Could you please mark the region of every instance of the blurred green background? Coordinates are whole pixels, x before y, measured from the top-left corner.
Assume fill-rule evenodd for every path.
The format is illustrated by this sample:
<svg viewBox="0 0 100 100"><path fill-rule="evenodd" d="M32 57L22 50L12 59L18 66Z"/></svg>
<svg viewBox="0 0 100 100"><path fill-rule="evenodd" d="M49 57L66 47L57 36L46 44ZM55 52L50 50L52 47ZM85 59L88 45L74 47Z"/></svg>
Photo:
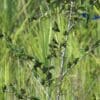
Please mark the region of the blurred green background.
<svg viewBox="0 0 100 100"><path fill-rule="evenodd" d="M100 17L100 0L0 0L0 100L99 100L100 98L100 39L100 19L94 20L90 19L95 15ZM88 13L88 17L83 17L82 14L84 13Z"/></svg>

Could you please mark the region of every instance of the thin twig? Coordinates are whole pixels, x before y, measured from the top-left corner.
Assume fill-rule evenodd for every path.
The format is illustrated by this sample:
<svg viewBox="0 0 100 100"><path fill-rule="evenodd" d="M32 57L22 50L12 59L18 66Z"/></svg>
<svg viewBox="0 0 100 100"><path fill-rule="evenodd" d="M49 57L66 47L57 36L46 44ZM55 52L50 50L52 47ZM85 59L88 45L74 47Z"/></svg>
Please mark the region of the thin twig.
<svg viewBox="0 0 100 100"><path fill-rule="evenodd" d="M62 57L61 62L60 69L60 73L58 81L57 94L56 100L60 100L61 88L61 86L63 78L62 76L63 74L64 62L65 64L64 60L65 62L66 50L66 45L62 52L61 59ZM71 4L69 18L68 22L67 33L65 38L65 42L67 42L68 35L71 29L72 29L72 27L71 23L72 25L71 20L72 12L73 2L71 0Z"/></svg>

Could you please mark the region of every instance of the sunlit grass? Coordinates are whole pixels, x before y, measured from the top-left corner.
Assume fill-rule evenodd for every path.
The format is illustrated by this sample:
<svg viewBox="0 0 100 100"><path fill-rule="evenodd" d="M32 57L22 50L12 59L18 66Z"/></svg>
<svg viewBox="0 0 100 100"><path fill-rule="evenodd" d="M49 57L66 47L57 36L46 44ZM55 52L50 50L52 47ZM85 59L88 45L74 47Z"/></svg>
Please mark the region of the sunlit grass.
<svg viewBox="0 0 100 100"><path fill-rule="evenodd" d="M39 0L22 0L18 1L12 0L13 1L7 0L3 0L5 1L0 0L0 100L21 100L19 99L28 100L86 100L100 100L100 84L99 80L100 68L100 33L99 35L100 29L100 19L96 20L87 19L82 17L80 12L87 11L92 15L97 13L98 15L99 11L98 5L100 2L98 1L94 4L93 9L89 9L93 7L89 4L88 0L84 1L83 6L79 0L74 2L72 7L70 2L67 2L63 0L58 2L55 0L51 0L50 4L44 0L40 2ZM64 60L62 55L65 51ZM64 64L61 63L64 62ZM72 14L71 12L72 9Z"/></svg>

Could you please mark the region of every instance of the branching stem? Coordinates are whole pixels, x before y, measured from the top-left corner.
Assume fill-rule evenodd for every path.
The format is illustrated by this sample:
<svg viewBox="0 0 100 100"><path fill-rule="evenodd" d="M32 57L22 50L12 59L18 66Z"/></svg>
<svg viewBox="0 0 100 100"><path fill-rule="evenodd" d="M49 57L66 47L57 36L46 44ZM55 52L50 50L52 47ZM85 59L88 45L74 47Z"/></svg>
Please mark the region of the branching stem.
<svg viewBox="0 0 100 100"><path fill-rule="evenodd" d="M66 51L66 45L62 51L61 60L60 70L60 74L58 80L57 94L56 100L60 100L61 88L61 86L63 78L63 70L65 61ZM69 33L72 28L71 18L72 14L73 2L71 0L70 4L71 2L70 6L70 10L68 22L67 33L66 32L65 42L67 42L67 40Z"/></svg>

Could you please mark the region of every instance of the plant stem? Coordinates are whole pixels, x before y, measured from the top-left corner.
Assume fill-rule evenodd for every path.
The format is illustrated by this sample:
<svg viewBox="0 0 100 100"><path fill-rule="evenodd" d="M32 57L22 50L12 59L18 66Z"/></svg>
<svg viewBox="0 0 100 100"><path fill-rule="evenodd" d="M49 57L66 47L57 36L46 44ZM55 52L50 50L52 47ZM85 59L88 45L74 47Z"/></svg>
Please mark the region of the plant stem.
<svg viewBox="0 0 100 100"><path fill-rule="evenodd" d="M66 52L66 48L67 50L66 46L65 46L62 52L61 59L60 72L60 74L58 80L57 94L56 100L60 100L61 88L61 86L63 78L63 71L65 60ZM65 39L65 42L67 42L67 39L70 31L72 27L71 25L72 25L71 21L72 11L73 6L73 2L71 0L70 4L71 2L70 9L69 17L68 24L67 31Z"/></svg>

